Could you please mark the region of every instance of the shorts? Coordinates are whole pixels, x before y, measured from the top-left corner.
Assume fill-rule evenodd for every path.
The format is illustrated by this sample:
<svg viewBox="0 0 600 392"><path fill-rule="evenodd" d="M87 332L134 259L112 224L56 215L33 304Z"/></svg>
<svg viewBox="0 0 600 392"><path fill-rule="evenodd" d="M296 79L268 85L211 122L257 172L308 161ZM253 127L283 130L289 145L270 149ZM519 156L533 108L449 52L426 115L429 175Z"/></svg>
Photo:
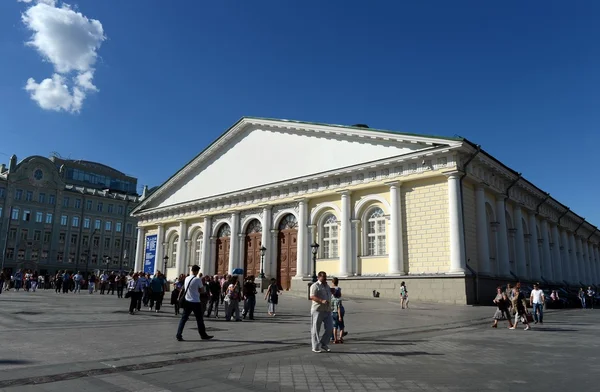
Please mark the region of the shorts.
<svg viewBox="0 0 600 392"><path fill-rule="evenodd" d="M342 321L339 321L339 317L337 312L333 312L332 314L333 326L334 329L339 329L343 330L344 328L344 323L342 318Z"/></svg>

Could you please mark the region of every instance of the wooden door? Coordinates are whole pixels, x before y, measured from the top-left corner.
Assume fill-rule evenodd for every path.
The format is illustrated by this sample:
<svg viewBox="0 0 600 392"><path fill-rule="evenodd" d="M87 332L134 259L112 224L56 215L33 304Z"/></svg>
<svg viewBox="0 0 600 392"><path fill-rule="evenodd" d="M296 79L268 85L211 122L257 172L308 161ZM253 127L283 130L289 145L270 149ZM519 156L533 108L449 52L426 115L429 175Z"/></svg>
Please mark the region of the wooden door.
<svg viewBox="0 0 600 392"><path fill-rule="evenodd" d="M230 244L231 240L230 237L221 237L217 239L216 271L214 272L218 275L224 275L228 273L229 259Z"/></svg>
<svg viewBox="0 0 600 392"><path fill-rule="evenodd" d="M291 286L291 279L296 275L297 267L297 221L294 215L289 214L283 218L279 226L278 245L277 268L277 279L279 284L283 290L289 290Z"/></svg>
<svg viewBox="0 0 600 392"><path fill-rule="evenodd" d="M228 273L229 261L229 254L231 242L231 231L229 225L225 224L222 225L217 234L216 249L217 247L216 256L215 269L215 273L219 275L224 275Z"/></svg>
<svg viewBox="0 0 600 392"><path fill-rule="evenodd" d="M255 232L247 234L245 244L245 259L244 270L245 276L254 275L252 276L258 277L260 273L261 269L261 262L260 249L262 245L262 233L258 232L258 233Z"/></svg>

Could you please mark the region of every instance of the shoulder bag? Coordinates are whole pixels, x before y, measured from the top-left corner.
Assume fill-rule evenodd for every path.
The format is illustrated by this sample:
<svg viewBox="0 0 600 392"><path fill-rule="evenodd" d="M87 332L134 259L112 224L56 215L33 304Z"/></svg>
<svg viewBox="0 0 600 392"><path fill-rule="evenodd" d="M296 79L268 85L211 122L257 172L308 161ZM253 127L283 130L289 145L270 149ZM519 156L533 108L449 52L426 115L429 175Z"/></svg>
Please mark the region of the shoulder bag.
<svg viewBox="0 0 600 392"><path fill-rule="evenodd" d="M192 282L196 277L194 276L190 281L187 286L185 290L180 295L178 299L178 304L180 308L183 308L186 302L185 298L188 290Z"/></svg>

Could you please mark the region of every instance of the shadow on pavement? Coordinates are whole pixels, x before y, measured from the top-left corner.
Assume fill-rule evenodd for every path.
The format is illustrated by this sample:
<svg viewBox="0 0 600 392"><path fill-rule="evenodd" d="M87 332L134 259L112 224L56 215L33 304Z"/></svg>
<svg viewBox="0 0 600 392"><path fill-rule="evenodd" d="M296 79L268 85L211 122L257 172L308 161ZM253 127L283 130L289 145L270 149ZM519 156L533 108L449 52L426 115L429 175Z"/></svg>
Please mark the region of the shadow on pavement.
<svg viewBox="0 0 600 392"><path fill-rule="evenodd" d="M336 354L343 355L382 355L402 357L407 356L417 356L421 355L426 356L442 356L446 354L438 353L431 353L419 351L413 351L409 352L401 352L397 353L393 352L336 352Z"/></svg>
<svg viewBox="0 0 600 392"><path fill-rule="evenodd" d="M23 360L6 360L0 359L0 365L22 365L35 363L35 361Z"/></svg>
<svg viewBox="0 0 600 392"><path fill-rule="evenodd" d="M535 328L531 329L534 330L537 332L575 332L580 331L576 329L564 328L555 328L549 327L551 328L544 327L538 327L540 328Z"/></svg>

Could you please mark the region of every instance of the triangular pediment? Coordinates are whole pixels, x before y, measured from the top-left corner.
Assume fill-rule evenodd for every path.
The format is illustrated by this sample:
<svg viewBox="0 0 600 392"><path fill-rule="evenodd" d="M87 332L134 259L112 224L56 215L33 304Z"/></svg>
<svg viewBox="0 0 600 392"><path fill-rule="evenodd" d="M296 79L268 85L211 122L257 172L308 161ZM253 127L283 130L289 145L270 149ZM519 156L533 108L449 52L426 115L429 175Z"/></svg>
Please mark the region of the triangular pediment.
<svg viewBox="0 0 600 392"><path fill-rule="evenodd" d="M204 151L164 184L139 206L136 211L166 207L276 183L385 159L443 146L460 144L459 140L402 134L355 127L347 127L250 118L243 118Z"/></svg>

